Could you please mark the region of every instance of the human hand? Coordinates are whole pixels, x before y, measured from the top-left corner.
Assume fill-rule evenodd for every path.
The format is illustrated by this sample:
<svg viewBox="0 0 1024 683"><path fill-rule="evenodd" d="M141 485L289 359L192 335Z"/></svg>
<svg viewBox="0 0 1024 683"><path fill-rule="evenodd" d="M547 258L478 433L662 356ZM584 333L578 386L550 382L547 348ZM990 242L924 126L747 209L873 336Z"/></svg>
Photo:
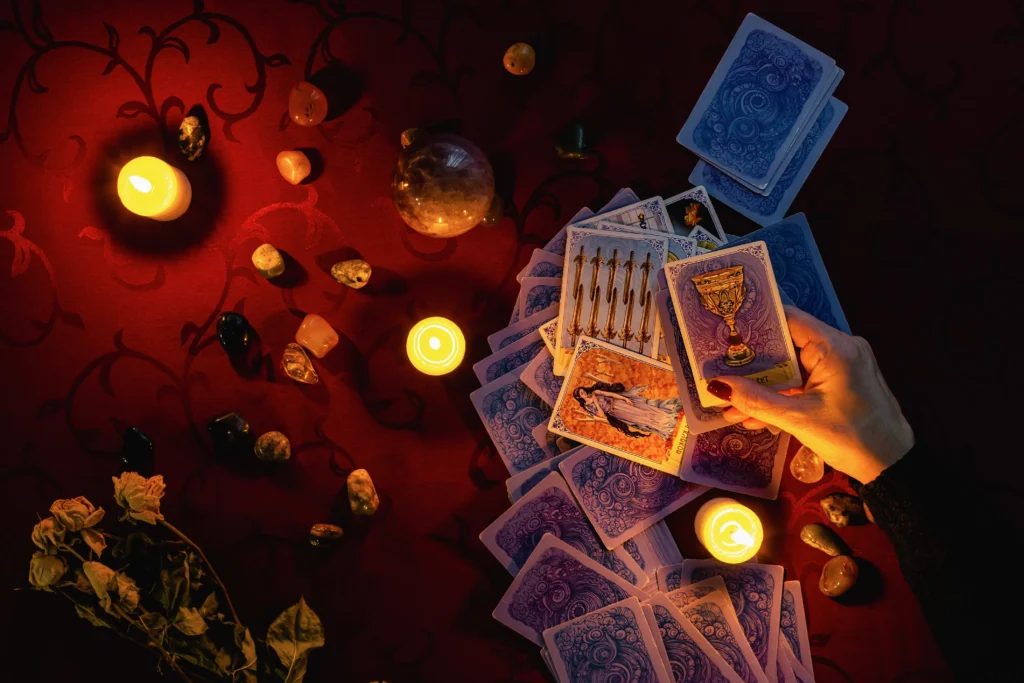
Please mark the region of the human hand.
<svg viewBox="0 0 1024 683"><path fill-rule="evenodd" d="M871 347L863 338L850 336L833 328L792 306L785 306L792 338L807 376L805 387L778 392L743 377L718 377L709 383L708 392L732 404L724 413L726 419L752 429L768 426L785 430L821 457L826 463L866 484L905 455L914 444L913 432L880 372Z"/></svg>

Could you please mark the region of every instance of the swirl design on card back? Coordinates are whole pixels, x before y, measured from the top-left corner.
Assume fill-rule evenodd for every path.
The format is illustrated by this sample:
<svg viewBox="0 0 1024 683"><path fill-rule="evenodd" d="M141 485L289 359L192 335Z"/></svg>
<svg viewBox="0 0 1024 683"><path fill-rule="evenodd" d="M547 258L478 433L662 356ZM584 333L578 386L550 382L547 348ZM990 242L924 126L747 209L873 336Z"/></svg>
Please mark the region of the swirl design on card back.
<svg viewBox="0 0 1024 683"><path fill-rule="evenodd" d="M769 633L775 585L775 579L768 571L752 568L715 566L694 568L690 577L692 582L698 582L715 575L721 576L725 581L729 595L741 626L761 666L767 668L770 633Z"/></svg>
<svg viewBox="0 0 1024 683"><path fill-rule="evenodd" d="M660 605L654 605L653 610L669 660L673 680L688 683L728 683L728 680L669 612L666 608Z"/></svg>
<svg viewBox="0 0 1024 683"><path fill-rule="evenodd" d="M746 683L756 683L757 679L752 673L729 624L721 607L712 601L696 604L683 612L693 625L709 642L715 649Z"/></svg>
<svg viewBox="0 0 1024 683"><path fill-rule="evenodd" d="M633 611L623 606L589 615L576 623L570 624L556 634L555 643L568 672L570 681L601 681L631 683L656 683L658 677L651 660L652 655L645 645L642 633Z"/></svg>
<svg viewBox="0 0 1024 683"><path fill-rule="evenodd" d="M767 429L751 431L739 426L731 426L690 437L696 440L691 461L694 472L725 484L754 488L762 488L771 484L775 458L779 448L780 436L771 434Z"/></svg>

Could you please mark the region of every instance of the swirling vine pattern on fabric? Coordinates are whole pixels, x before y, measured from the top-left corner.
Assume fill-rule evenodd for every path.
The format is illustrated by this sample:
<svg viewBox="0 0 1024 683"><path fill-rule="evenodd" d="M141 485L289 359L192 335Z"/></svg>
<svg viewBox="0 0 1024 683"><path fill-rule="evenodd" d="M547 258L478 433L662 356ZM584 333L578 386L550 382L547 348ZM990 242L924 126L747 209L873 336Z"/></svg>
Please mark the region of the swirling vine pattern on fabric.
<svg viewBox="0 0 1024 683"><path fill-rule="evenodd" d="M511 616L534 629L539 634L548 628L573 619L629 597L621 587L584 565L560 548L549 548L538 560L523 570L524 576L510 603L508 610Z"/></svg>
<svg viewBox="0 0 1024 683"><path fill-rule="evenodd" d="M562 660L565 664L571 681L619 681L633 683L653 683L658 680L656 670L652 664L652 656L658 655L647 650L636 616L632 610L625 607L614 607L587 616L577 622L568 625L556 633L555 642Z"/></svg>
<svg viewBox="0 0 1024 683"><path fill-rule="evenodd" d="M655 604L653 610L669 661L674 680L689 683L727 683L727 679L665 607Z"/></svg>

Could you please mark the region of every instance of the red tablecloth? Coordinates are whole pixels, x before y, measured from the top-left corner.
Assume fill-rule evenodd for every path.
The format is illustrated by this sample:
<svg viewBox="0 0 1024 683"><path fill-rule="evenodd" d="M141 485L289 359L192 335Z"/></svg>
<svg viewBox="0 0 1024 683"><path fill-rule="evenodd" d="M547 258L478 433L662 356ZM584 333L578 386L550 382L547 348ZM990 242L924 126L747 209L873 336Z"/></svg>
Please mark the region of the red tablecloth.
<svg viewBox="0 0 1024 683"><path fill-rule="evenodd" d="M10 681L134 681L154 679L155 659L78 619L57 596L24 592L31 526L55 498L84 495L112 512L111 482L124 425L138 425L156 441L157 469L169 483L163 511L205 547L250 628L261 632L276 614L303 594L326 623L327 647L312 657L311 681L542 681L547 677L536 648L489 617L510 579L476 537L507 505L504 470L467 398L476 385L469 366L487 353L485 336L506 324L517 289L514 273L584 203L596 208L624 185L644 196L684 190L695 159L673 140L746 11L756 11L836 58L848 74L836 94L851 110L792 209L807 213L852 327L873 342L882 367L918 430L931 429L1000 465L961 462L964 477L981 476L998 503L1020 493L1021 458L1000 452L996 429L976 434L955 425L990 414L967 407L999 404L996 359L1019 345L1006 337L1001 317L1016 298L992 273L1011 272L1005 241L1024 210L1018 184L1024 125L1017 77L1024 17L1019 9L903 2L508 2L211 0L150 2L16 0L0 12L0 87L5 113L0 153L0 342L3 390L0 548L0 660ZM816 591L823 555L798 541L799 527L821 517L816 500L846 483L832 474L812 489L786 473L778 502L750 501L767 523L763 559L803 582L818 683L946 680L946 668L882 533L873 526L845 529L842 536L880 572L881 589L865 604L839 605ZM392 206L389 183L403 129L415 126L460 131L488 152L509 205L504 221L447 242L424 238L406 229ZM186 109L199 102L208 111L214 133L204 159L189 167L196 196L186 219L166 225L122 220L111 179L125 158L165 147ZM299 387L279 372L248 379L235 374L215 338L215 318L229 310L245 312L275 365L306 311L323 314L341 334L341 345L320 363L321 384ZM244 476L216 460L205 424L229 409L244 415L255 431L282 430L293 440L294 458L268 475ZM459 321L470 349L460 371L438 380L417 373L404 358L405 333L416 320L435 313ZM331 63L346 73L348 108L315 130L287 124L286 101L291 85ZM344 476L354 466L369 468L383 497L380 513L360 525L345 517ZM577 115L593 128L601 155L588 162L559 161L552 151L555 133ZM324 173L310 185L290 186L277 174L275 154L294 147L314 147L324 158ZM256 276L248 257L265 240L290 253L300 275L279 287ZM347 290L330 279L330 264L357 254L374 265L373 280L364 291ZM508 75L500 61L506 46L522 39L537 47L539 66L527 78ZM310 523L338 519L347 535L335 551L316 550L305 540ZM669 519L685 555L699 555L690 506ZM727 231L744 234L754 225L720 208Z"/></svg>

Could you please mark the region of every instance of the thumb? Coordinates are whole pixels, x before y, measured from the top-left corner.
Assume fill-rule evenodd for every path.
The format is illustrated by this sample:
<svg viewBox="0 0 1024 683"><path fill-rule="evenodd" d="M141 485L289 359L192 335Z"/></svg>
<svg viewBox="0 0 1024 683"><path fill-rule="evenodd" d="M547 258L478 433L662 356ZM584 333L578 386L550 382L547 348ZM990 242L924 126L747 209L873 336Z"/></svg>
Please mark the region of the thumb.
<svg viewBox="0 0 1024 683"><path fill-rule="evenodd" d="M791 421L790 417L799 404L799 398L783 395L750 379L734 376L715 378L709 382L708 391L717 397L728 402L739 411L749 417L785 429Z"/></svg>

